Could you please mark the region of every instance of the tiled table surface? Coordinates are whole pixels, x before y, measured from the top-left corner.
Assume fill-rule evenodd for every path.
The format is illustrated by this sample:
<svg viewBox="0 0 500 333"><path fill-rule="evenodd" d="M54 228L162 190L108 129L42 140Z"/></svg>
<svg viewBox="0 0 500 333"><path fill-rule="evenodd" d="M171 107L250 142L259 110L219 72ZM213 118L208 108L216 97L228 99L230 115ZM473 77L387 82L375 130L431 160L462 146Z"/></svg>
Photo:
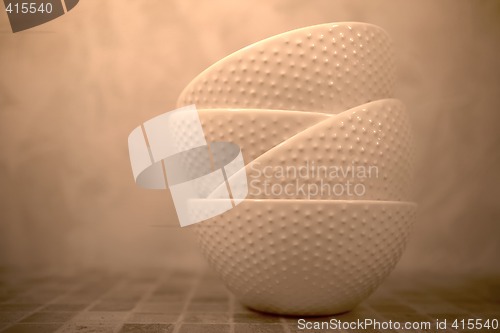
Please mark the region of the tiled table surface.
<svg viewBox="0 0 500 333"><path fill-rule="evenodd" d="M36 274L29 276L0 271L0 332L13 332L139 332L222 333L226 332L245 333L249 332L284 333L302 332L297 327L297 318L288 318L266 315L251 311L239 304L226 290L216 276L209 272L172 271L164 272L153 271L130 274L111 274L103 272L88 272L71 276L59 276ZM405 274L396 272L388 278L376 293L351 312L335 317L343 321L355 321L359 318L370 318L382 321L433 321L437 318L441 319L496 318L500 320L500 276L440 276L432 274ZM317 321L329 321L329 317L311 319ZM306 332L327 332L319 330L310 330Z"/></svg>

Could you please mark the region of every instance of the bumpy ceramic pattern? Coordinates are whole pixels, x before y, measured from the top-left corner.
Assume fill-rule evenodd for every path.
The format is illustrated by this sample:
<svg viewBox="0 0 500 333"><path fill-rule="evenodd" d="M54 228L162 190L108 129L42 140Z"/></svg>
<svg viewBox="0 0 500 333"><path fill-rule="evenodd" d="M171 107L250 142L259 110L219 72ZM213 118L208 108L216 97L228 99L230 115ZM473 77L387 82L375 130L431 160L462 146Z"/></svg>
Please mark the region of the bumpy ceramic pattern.
<svg viewBox="0 0 500 333"><path fill-rule="evenodd" d="M332 199L406 201L411 198L411 187L413 168L412 140L409 120L403 104L394 98L369 103L327 118L292 137L249 163L245 169L239 172L247 174L249 189L248 199ZM359 196L352 190L336 191L335 184L344 186L348 180L353 185L361 183L364 187L363 195ZM304 167L311 172L313 164L318 171L315 175L310 172L303 174L296 172L280 172L287 169L294 171ZM331 171L333 167L338 167L341 171L334 175ZM272 191L275 184L277 188L283 191ZM305 191L299 191L300 185ZM360 170L367 171L361 174ZM341 174L346 170L346 175Z"/></svg>
<svg viewBox="0 0 500 333"><path fill-rule="evenodd" d="M400 202L325 201L301 200L247 200L234 209L205 222L192 226L196 231L203 250L211 264L218 272L228 287L247 306L261 311L294 315L323 315L348 311L371 293L391 270L401 256L411 226L415 216L415 204Z"/></svg>
<svg viewBox="0 0 500 333"><path fill-rule="evenodd" d="M197 233L203 252L229 288L244 304L261 311L292 315L328 315L348 311L370 294L382 281L399 259L415 216L416 205L410 203L413 166L412 141L409 119L403 104L393 98L394 76L394 62L390 38L381 28L365 23L331 23L299 29L266 39L242 49L211 66L192 81L184 90L178 100L178 106L195 104L198 109L207 141L229 141L241 146L246 167L232 176L247 175L249 193L246 200L231 210L192 227ZM314 169L313 164L317 167L347 170L359 167L376 172L363 177L337 173L334 178L329 171L319 176L288 173L279 175L276 170ZM334 188L336 184L346 185L346 181L361 185L365 190L361 196L351 192L321 191L312 193L310 188ZM196 203L193 213L209 210L214 199ZM269 191L274 185L282 191ZM211 197L218 198L216 190Z"/></svg>
<svg viewBox="0 0 500 333"><path fill-rule="evenodd" d="M231 142L236 144L241 148L245 163L251 162L275 146L288 139L292 136L329 117L330 116L322 113L270 110L225 109L221 110L199 110L199 115L207 142Z"/></svg>
<svg viewBox="0 0 500 333"><path fill-rule="evenodd" d="M269 38L244 48L227 57L208 68L190 83L181 94L178 100L178 106L194 104L199 108L249 108L293 110L338 113L364 103L393 96L394 78L394 61L390 37L379 27L362 23L330 23L295 30Z"/></svg>

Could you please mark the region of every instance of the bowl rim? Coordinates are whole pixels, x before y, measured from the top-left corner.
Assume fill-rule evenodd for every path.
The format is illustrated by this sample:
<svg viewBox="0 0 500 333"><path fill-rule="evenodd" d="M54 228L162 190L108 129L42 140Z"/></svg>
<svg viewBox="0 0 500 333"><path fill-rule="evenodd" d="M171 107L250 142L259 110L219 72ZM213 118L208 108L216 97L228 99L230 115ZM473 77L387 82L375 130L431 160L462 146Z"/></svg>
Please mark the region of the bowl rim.
<svg viewBox="0 0 500 333"><path fill-rule="evenodd" d="M338 114L331 114L319 112L311 111L296 110L276 109L269 109L263 108L265 109L253 108L240 108L234 107L220 108L216 108L210 107L212 108L195 108L200 112L217 112L240 113L253 113L251 112L260 113L269 113L270 116L274 113L291 114L309 114L313 116L315 115L321 117L325 118L332 117Z"/></svg>
<svg viewBox="0 0 500 333"><path fill-rule="evenodd" d="M371 23L352 21L344 21L342 22L333 22L317 24L294 29L290 30L270 36L247 45L227 55L213 63L206 68L201 72L192 78L189 82L184 88L179 95L178 102L182 96L183 97L185 93L194 83L196 81L207 73L212 71L216 67L221 64L227 61L228 59L243 53L249 49L253 48L262 43L266 43L272 41L272 40L281 38L287 35L291 35L305 30L322 28L325 27L329 27L333 28L339 26L344 26L348 27L355 26L365 26L374 28L378 30L390 38L389 34L381 27L377 25Z"/></svg>
<svg viewBox="0 0 500 333"><path fill-rule="evenodd" d="M238 107L216 108L212 107L206 108L196 108L197 111L206 112L217 112L224 111L237 113L240 112L252 112L263 113L267 112L271 114L274 113L295 113L308 114L320 116L325 118L335 117L345 115L357 109L361 109L366 107L372 104L387 103L388 102L397 103L403 106L406 113L406 108L405 104L401 99L394 97L386 97L388 98L375 99L346 109L338 113L327 113L315 111L296 110L278 109L261 109L253 107L254 108L236 108Z"/></svg>
<svg viewBox="0 0 500 333"><path fill-rule="evenodd" d="M285 203L296 204L317 204L321 203L334 204L346 204L348 205L353 204L361 205L359 204L378 205L399 205L418 206L418 203L414 201L397 201L375 200L349 200L343 199L339 200L333 199L243 199L233 208L237 207L237 206L246 202L255 203L267 203L271 202L281 204ZM197 200L210 202L211 201L233 201L230 199L191 199L197 201Z"/></svg>

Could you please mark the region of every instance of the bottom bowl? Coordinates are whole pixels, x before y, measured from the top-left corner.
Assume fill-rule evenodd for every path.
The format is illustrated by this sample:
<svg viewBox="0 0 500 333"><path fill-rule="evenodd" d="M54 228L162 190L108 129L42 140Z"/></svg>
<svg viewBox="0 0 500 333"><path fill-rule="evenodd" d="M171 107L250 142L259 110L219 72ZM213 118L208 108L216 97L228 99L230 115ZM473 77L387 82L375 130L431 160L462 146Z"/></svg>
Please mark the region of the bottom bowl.
<svg viewBox="0 0 500 333"><path fill-rule="evenodd" d="M218 216L192 226L197 235L202 251L228 288L245 305L258 311L287 315L329 315L349 311L374 291L393 268L403 252L410 229L415 219L416 205L408 202L303 200L245 200L234 208Z"/></svg>

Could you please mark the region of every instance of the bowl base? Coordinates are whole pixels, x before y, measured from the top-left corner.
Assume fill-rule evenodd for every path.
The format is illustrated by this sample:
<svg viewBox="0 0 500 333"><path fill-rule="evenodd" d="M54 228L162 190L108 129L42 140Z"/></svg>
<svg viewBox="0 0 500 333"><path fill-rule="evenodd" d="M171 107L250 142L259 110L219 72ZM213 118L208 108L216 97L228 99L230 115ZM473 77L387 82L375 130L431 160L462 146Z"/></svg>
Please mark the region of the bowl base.
<svg viewBox="0 0 500 333"><path fill-rule="evenodd" d="M300 309L271 307L267 306L263 306L247 304L240 301L244 306L253 311L265 314L302 318L307 317L316 317L338 315L352 311L359 303L345 305L339 306L332 306L331 308L327 308L315 309L312 307L308 309L304 308Z"/></svg>

